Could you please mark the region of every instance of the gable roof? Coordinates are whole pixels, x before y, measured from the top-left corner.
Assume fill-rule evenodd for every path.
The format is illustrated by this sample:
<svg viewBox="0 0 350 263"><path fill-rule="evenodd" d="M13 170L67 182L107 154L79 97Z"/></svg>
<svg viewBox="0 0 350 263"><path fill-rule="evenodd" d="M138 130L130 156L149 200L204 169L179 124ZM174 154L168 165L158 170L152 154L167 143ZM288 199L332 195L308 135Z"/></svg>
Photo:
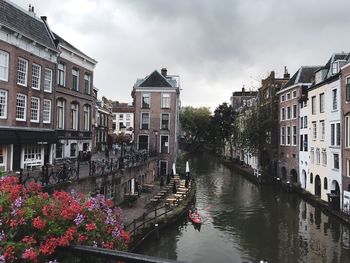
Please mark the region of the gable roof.
<svg viewBox="0 0 350 263"><path fill-rule="evenodd" d="M284 89L297 84L300 83L312 83L314 78L314 73L322 66L301 66L298 70L292 77L284 86L282 89Z"/></svg>
<svg viewBox="0 0 350 263"><path fill-rule="evenodd" d="M53 40L51 38L43 20L34 16L30 14L24 10L7 1L0 0L0 24L14 31L19 33L27 38L32 40L46 47L56 50Z"/></svg>
<svg viewBox="0 0 350 263"><path fill-rule="evenodd" d="M139 87L173 87L167 79L156 70L143 80L138 81L136 85Z"/></svg>
<svg viewBox="0 0 350 263"><path fill-rule="evenodd" d="M75 52L81 56L88 58L88 59L97 63L97 61L96 61L90 57L85 54L74 46L54 32L52 32L54 36L54 38L58 40L58 43L67 48Z"/></svg>

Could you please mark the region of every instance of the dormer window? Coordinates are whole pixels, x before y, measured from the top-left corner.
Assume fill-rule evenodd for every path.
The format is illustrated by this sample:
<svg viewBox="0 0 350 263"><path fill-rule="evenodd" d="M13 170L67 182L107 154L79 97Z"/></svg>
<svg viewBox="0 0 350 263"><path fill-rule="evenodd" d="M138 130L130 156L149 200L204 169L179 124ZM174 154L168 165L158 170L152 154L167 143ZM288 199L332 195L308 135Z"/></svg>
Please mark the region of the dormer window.
<svg viewBox="0 0 350 263"><path fill-rule="evenodd" d="M337 74L339 71L339 62L337 61L335 62L333 62L332 67L332 74Z"/></svg>

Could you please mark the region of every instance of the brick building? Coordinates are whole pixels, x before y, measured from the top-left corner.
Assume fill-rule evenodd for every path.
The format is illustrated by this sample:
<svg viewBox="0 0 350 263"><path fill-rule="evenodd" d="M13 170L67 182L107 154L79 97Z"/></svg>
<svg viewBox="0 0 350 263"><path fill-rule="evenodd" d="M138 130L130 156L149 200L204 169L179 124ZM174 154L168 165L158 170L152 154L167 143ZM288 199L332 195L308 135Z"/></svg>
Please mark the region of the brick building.
<svg viewBox="0 0 350 263"><path fill-rule="evenodd" d="M46 22L46 17L37 17L34 12L34 8L30 7L28 11L6 1L0 1L0 120L0 169L7 171L15 171L21 168L39 166L45 163L53 163L53 145L58 141L54 129L54 122L53 113L55 68L59 53L50 35L50 30Z"/></svg>
<svg viewBox="0 0 350 263"><path fill-rule="evenodd" d="M163 68L160 73L156 70L148 76L142 79L138 79L134 85L132 94L135 108L134 123L136 148L140 150L145 149L159 155L158 174L163 175L170 173L172 164L176 162L178 147L179 125L180 94L179 77L166 74L167 70Z"/></svg>

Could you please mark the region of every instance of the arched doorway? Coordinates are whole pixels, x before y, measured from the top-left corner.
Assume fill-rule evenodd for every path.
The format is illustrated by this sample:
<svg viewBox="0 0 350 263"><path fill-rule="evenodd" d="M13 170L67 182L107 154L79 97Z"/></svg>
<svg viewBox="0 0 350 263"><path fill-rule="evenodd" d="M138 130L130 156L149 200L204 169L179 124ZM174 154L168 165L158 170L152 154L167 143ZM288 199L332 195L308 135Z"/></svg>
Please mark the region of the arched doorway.
<svg viewBox="0 0 350 263"><path fill-rule="evenodd" d="M287 178L287 177L286 174L287 176L287 171L285 167L282 167L281 170L282 181L285 182Z"/></svg>
<svg viewBox="0 0 350 263"><path fill-rule="evenodd" d="M341 203L340 196L340 188L338 182L335 180L333 180L331 184L330 192L329 197L329 201L332 208L338 211L340 208L340 201Z"/></svg>
<svg viewBox="0 0 350 263"><path fill-rule="evenodd" d="M296 184L297 182L298 184L298 178L297 171L294 169L292 169L290 173L290 178L291 182Z"/></svg>
<svg viewBox="0 0 350 263"><path fill-rule="evenodd" d="M302 180L301 184L304 189L306 189L307 177L306 171L304 170L302 170L302 175L301 180Z"/></svg>
<svg viewBox="0 0 350 263"><path fill-rule="evenodd" d="M321 182L320 177L321 176L317 175L315 177L315 184L314 188L315 186L314 190L315 188L314 192L315 196L320 197L321 195Z"/></svg>

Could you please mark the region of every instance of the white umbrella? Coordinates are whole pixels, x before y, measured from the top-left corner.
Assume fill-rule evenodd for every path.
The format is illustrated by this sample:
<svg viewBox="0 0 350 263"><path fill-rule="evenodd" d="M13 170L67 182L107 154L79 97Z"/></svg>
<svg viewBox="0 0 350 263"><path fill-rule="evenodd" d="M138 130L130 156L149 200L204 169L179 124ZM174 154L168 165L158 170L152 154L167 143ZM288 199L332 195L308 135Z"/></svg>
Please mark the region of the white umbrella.
<svg viewBox="0 0 350 263"><path fill-rule="evenodd" d="M189 167L189 163L190 162L186 161L186 173L189 173L190 171Z"/></svg>
<svg viewBox="0 0 350 263"><path fill-rule="evenodd" d="M172 168L173 174L176 175L176 168L175 163L173 163Z"/></svg>

